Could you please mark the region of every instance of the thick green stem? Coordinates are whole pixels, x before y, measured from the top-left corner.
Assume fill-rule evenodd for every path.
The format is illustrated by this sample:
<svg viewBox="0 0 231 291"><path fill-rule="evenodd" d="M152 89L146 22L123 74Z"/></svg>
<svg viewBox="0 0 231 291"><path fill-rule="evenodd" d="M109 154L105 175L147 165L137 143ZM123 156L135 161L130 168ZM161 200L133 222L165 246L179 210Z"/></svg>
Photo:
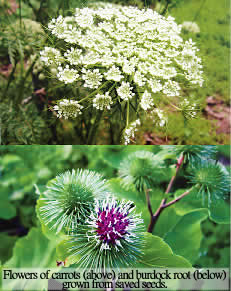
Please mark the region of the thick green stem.
<svg viewBox="0 0 231 291"><path fill-rule="evenodd" d="M88 135L87 140L87 144L90 145L94 144L95 140L95 139L97 132L98 127L99 127L103 112L101 111L99 112L97 112L97 114L93 124L91 125Z"/></svg>

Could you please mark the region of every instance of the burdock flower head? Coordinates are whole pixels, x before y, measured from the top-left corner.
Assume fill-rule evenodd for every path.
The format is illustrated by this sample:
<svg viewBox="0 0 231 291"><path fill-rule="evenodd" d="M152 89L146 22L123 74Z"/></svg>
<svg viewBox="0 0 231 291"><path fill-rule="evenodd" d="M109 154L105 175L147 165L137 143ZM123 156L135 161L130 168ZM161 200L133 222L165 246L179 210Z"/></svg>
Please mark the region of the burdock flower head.
<svg viewBox="0 0 231 291"><path fill-rule="evenodd" d="M79 263L80 267L89 268L100 270L130 266L136 263L142 253L142 240L144 229L143 224L143 220L134 212L135 208L133 202L117 201L113 196L103 201L96 201L95 206L88 218L86 220L85 225L75 231L70 235L70 240L66 243L70 245L69 250L71 262Z"/></svg>
<svg viewBox="0 0 231 291"><path fill-rule="evenodd" d="M224 199L229 192L230 188L230 177L228 172L224 166L220 163L213 160L202 160L195 163L192 167L190 173L191 182L197 185L199 189L198 193L198 197L202 198L203 205L205 205L206 200L209 206L211 203L216 200Z"/></svg>
<svg viewBox="0 0 231 291"><path fill-rule="evenodd" d="M85 222L85 218L89 215L94 207L94 199L103 199L107 193L105 182L102 178L102 176L92 171L86 170L78 170L67 171L49 182L46 190L39 200L39 216L42 222L51 229L55 229L57 233L64 229L64 233L69 233L72 228L78 228L78 226Z"/></svg>
<svg viewBox="0 0 231 291"><path fill-rule="evenodd" d="M163 161L156 155L151 152L147 151L137 151L132 153L121 162L119 169L119 174L122 179L122 183L125 188L128 188L133 185L135 186L136 190L141 192L146 189L151 188L157 183L158 183L159 177L164 175L163 168Z"/></svg>
<svg viewBox="0 0 231 291"><path fill-rule="evenodd" d="M169 145L171 146L161 146L162 150L168 152L170 153L168 154L173 154L179 157L182 155L184 156L184 162L187 163L193 164L197 162L200 162L201 159L211 159L215 158L217 151L217 147L213 145L205 145L207 146L201 145L179 145L175 146Z"/></svg>

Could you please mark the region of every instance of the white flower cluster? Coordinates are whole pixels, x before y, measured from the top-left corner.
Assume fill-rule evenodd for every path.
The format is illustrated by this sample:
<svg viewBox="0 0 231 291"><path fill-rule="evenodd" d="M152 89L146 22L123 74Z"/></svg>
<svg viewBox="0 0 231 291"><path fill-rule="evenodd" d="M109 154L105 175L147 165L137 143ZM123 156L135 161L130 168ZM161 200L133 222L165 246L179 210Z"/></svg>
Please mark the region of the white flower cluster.
<svg viewBox="0 0 231 291"><path fill-rule="evenodd" d="M92 89L97 88L98 88L102 81L103 76L100 73L99 69L90 70L86 70L84 67L82 70L83 76L82 74L82 79L86 81L85 82L84 87L87 87Z"/></svg>
<svg viewBox="0 0 231 291"><path fill-rule="evenodd" d="M62 62L75 66L80 64L84 69L82 78L88 88L97 88L100 84L103 78L117 82L127 79L127 74L132 77L128 80L141 87L148 86L151 92L155 93L161 91L165 94L172 96L177 95L180 89L179 84L175 81L176 77L185 74L192 83L202 84L203 79L200 65L201 61L196 55L197 50L192 41L184 43L180 35L181 27L177 25L172 17L165 18L154 11L150 9L143 10L133 7L125 7L105 5L104 8L89 8L77 9L74 17L64 17L60 16L49 23L48 28L56 37L63 40L72 46L64 54L62 58L59 50L46 47L41 54L43 61L49 65L62 59ZM195 75L194 71L197 71L198 78L194 79ZM86 70L90 65L93 69ZM97 81L92 83L94 76ZM96 72L94 67L100 67Z"/></svg>
<svg viewBox="0 0 231 291"><path fill-rule="evenodd" d="M70 70L69 65L65 65L67 66L65 68L59 67L58 68L59 72L57 74L57 78L58 76L59 80L64 82L65 84L72 83L77 80L79 76L78 72L74 69L73 68L71 69Z"/></svg>
<svg viewBox="0 0 231 291"><path fill-rule="evenodd" d="M58 104L54 106L54 110L58 111L59 112L57 114L59 118L63 118L62 117L66 119L71 118L76 118L77 116L82 114L81 110L83 107L78 102L73 100L63 99L63 100L58 102Z"/></svg>
<svg viewBox="0 0 231 291"><path fill-rule="evenodd" d="M139 119L135 121L130 124L124 131L124 140L125 145L128 145L131 141L131 139L135 137L135 133L137 130L137 126L139 126L141 124Z"/></svg>
<svg viewBox="0 0 231 291"><path fill-rule="evenodd" d="M47 65L49 66L55 64L57 65L61 63L63 59L62 58L61 54L59 50L51 47L45 47L43 51L40 52L41 57L41 61L42 61Z"/></svg>
<svg viewBox="0 0 231 291"><path fill-rule="evenodd" d="M188 119L192 119L196 117L197 115L198 107L196 103L191 104L189 100L185 98L180 104L181 110L183 111L183 115Z"/></svg>
<svg viewBox="0 0 231 291"><path fill-rule="evenodd" d="M140 104L143 110L147 110L153 107L154 104L153 99L151 93L150 94L147 90L143 93Z"/></svg>
<svg viewBox="0 0 231 291"><path fill-rule="evenodd" d="M197 23L188 21L186 21L182 23L182 28L187 31L195 34L200 33L200 29Z"/></svg>
<svg viewBox="0 0 231 291"><path fill-rule="evenodd" d="M127 82L122 82L121 86L117 89L117 92L121 99L126 100L132 99L132 97L136 94L132 92L132 87L131 87L129 82L125 83Z"/></svg>
<svg viewBox="0 0 231 291"><path fill-rule="evenodd" d="M49 23L48 28L52 34L65 43L64 50L55 48L47 47L41 52L41 58L47 66L56 64L59 69L56 77L66 84L82 81L84 87L94 90L86 102L88 106L90 101L96 109L109 108L111 104L119 102L136 102L142 110L152 109L159 104L154 104L155 94L172 97L180 95L181 89L179 80L198 85L203 86L203 75L201 61L197 54L198 50L192 40L184 41L181 35L181 25L177 25L173 17L169 16L167 18L150 9L141 9L116 5L106 5L89 8L76 9L74 16L64 17L60 16ZM106 92L110 91L110 103ZM102 100L109 101L100 106ZM144 91L143 95L137 94Z"/></svg>
<svg viewBox="0 0 231 291"><path fill-rule="evenodd" d="M97 109L102 110L106 109L110 110L111 107L110 106L113 102L112 103L112 99L109 95L109 91L108 93L107 91L105 95L99 94L97 94L93 100L93 107L95 107Z"/></svg>

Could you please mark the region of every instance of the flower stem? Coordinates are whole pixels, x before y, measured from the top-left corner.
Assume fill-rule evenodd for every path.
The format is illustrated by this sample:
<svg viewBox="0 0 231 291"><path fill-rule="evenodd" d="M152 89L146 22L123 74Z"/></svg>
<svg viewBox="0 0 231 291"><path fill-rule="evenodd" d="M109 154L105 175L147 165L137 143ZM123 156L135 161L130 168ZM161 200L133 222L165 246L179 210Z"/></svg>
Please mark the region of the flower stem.
<svg viewBox="0 0 231 291"><path fill-rule="evenodd" d="M127 101L127 110L126 123L126 127L128 127L129 123L129 101Z"/></svg>
<svg viewBox="0 0 231 291"><path fill-rule="evenodd" d="M168 194L170 191L172 187L176 177L180 169L180 168L184 161L184 155L181 155L177 161L176 168L176 170L175 174L171 179L167 188L165 194Z"/></svg>
<svg viewBox="0 0 231 291"><path fill-rule="evenodd" d="M163 208L166 208L174 204L180 200L184 197L188 195L194 188L193 186L191 189L190 187L190 189L186 191L182 194L173 200L165 204L164 204Z"/></svg>
<svg viewBox="0 0 231 291"><path fill-rule="evenodd" d="M166 100L168 103L169 104L178 111L182 111L182 109L171 103L171 102L168 97L167 95L166 98L167 96Z"/></svg>
<svg viewBox="0 0 231 291"><path fill-rule="evenodd" d="M173 175L169 183L165 192L165 196L162 200L159 207L158 208L154 214L152 214L152 210L149 209L149 211L151 215L150 222L148 228L148 232L152 233L155 225L162 211L167 207L175 203L185 196L191 192L191 188L190 191L190 192L184 195L183 194L174 200L168 203L166 203L167 199L166 195L170 192L175 180L178 173L184 161L184 156L183 154L177 159L176 170L174 177ZM149 200L149 205L150 203L150 198ZM147 207L151 207L151 205ZM146 196L147 198L147 193Z"/></svg>
<svg viewBox="0 0 231 291"><path fill-rule="evenodd" d="M110 83L110 81L107 81L104 83L97 89L84 98L78 101L80 103L86 100L92 96L93 96L99 92L103 87Z"/></svg>

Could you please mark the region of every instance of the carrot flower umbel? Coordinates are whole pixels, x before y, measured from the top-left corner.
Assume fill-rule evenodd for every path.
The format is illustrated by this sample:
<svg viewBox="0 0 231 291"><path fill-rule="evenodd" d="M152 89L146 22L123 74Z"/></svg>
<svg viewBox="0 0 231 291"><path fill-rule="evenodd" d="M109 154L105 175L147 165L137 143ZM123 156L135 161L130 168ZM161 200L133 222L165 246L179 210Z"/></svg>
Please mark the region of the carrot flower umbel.
<svg viewBox="0 0 231 291"><path fill-rule="evenodd" d="M76 9L74 15L65 17L61 16L50 21L48 28L51 34L52 42L41 51L41 59L46 67L56 66L57 70L56 79L65 85L81 88L81 94L76 94L75 101L83 106L83 111L105 111L105 114L111 115L118 111L117 106L121 111L126 110L126 118L123 122L125 144L129 144L134 137L133 133L129 134L125 131L142 115L150 116L150 112L159 112L168 110L163 101L173 103L175 99L180 105L184 99L193 112L190 116L195 117L194 103L189 96L184 96L183 87L203 86L203 70L198 50L192 39L184 40L181 31L182 27L176 23L172 16L165 17L150 9L139 9L135 7L129 7L107 4L107 5L88 8ZM160 119L167 120L167 113L163 112L164 117ZM79 114L69 116L79 119ZM177 110L182 111L180 106L174 106ZM69 114L58 114L60 118ZM162 121L161 126L167 123ZM72 99L73 95L68 97Z"/></svg>

